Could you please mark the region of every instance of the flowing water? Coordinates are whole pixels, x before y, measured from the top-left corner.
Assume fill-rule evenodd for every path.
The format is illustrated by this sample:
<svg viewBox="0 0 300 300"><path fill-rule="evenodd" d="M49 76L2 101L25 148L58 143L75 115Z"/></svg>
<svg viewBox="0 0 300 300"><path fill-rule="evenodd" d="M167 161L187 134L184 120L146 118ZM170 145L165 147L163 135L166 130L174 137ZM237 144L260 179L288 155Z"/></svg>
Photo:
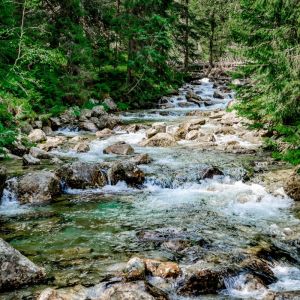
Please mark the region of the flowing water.
<svg viewBox="0 0 300 300"><path fill-rule="evenodd" d="M274 273L279 281L267 287L273 291L291 291L300 290L300 258L296 247L287 241L289 232L300 228L299 215L295 211L293 201L283 194L275 196L268 193L262 185L244 182L245 175L255 161L263 161L269 159L263 155L244 155L228 154L211 151L200 151L191 143L180 143L177 147L166 148L139 147L138 143L145 137L145 131L141 130L135 133L128 133L120 129L116 134L106 139L91 141L89 153L77 153L72 150L57 150L52 152L65 160L100 161L113 160L119 158L113 155L104 155L102 151L105 147L118 141L125 141L134 147L136 153L148 153L153 159L152 164L140 166L146 174L145 188L139 189L128 187L123 181L114 186L108 185L101 189L80 190L65 188L65 194L50 205L42 206L20 206L10 187L14 184L15 179L10 179L3 196L0 211L1 236L37 264L46 268L51 286L64 287L80 284L90 286L98 283L123 267L130 258L135 256L176 261L182 266L193 264L197 261L203 259L227 260L238 253L266 244L281 250L284 254L272 259ZM223 101L208 108L186 103L185 95L188 86L184 86L179 96L171 97L172 108L126 113L122 117L126 123L149 123L162 121L174 124L185 117L186 113L192 110L224 109L233 96L230 92ZM267 292L266 288L254 290L248 288L245 274L241 273L237 276L226 278L226 288L217 295L199 297L199 299L262 299ZM44 285L0 295L0 299L30 299L33 291L42 289ZM193 85L193 90L204 98L212 99L214 91L213 84L204 79L199 85ZM181 251L174 251L157 237L174 236L186 242L186 248ZM218 166L225 174L211 179L201 180L199 174L205 165ZM70 136L89 134L65 129L58 133ZM174 294L170 288L171 299L187 299Z"/></svg>

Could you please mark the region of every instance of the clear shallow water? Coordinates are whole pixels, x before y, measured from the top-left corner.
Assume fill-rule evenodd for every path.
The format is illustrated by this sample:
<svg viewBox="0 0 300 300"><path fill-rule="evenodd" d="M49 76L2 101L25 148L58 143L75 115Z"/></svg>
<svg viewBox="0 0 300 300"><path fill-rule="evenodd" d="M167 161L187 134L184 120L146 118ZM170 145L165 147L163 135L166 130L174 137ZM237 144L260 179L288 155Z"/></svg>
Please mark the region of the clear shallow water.
<svg viewBox="0 0 300 300"><path fill-rule="evenodd" d="M46 267L50 279L49 285L64 287L77 284L94 285L117 270L133 256L171 260L184 264L193 264L196 260L214 257L224 262L229 257L263 243L283 243L288 251L293 252L294 257L299 257L295 249L285 242L286 237L285 228L299 228L299 219L293 215L293 201L286 197L269 195L262 185L246 183L242 181L246 169L250 168L252 161L264 159L256 156L222 154L211 151L200 151L191 145L181 145L171 148L138 147L138 143L145 137L145 131L134 133L119 133L106 139L92 141L90 145L91 149L88 153L78 154L73 151L58 150L53 153L68 159L77 159L85 161L102 161L119 158L112 155L103 155L103 148L118 141L125 141L134 146L136 153L147 153L155 160L149 165L140 166L147 174L145 187L140 190L128 187L122 182L115 186L106 186L102 189L84 190L67 189L66 194L50 205L39 207L20 206L14 196L6 191L0 209L1 236L39 265ZM267 289L275 291L287 291L296 290L299 285L299 260L293 264L288 262L278 262L273 269L279 281ZM261 299L266 290L251 291L247 289L244 274L228 279L227 289L218 296L203 296L198 299L254 299ZM178 236L189 244L182 254L171 250L162 243L154 240L140 238L146 233L158 232L164 236ZM198 174L204 165L216 165L226 174L206 180L200 180ZM144 112L147 120L152 122L156 120L151 113ZM183 116L182 110L170 120L179 119ZM35 287L18 293L30 293ZM188 299L173 295L173 299ZM72 136L85 133L72 132ZM3 299L10 299L8 294ZM138 112L136 119L141 118Z"/></svg>

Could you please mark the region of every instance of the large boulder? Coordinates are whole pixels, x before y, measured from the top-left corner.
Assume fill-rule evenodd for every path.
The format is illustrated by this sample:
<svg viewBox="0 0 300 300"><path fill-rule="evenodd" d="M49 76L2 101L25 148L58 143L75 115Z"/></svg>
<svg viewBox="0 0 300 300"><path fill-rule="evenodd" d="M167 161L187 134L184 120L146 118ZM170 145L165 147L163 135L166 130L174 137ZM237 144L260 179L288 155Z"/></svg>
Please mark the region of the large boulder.
<svg viewBox="0 0 300 300"><path fill-rule="evenodd" d="M73 162L75 163L68 164L61 167L57 172L58 177L71 188L77 188L82 189L89 188L102 187L107 184L107 178L105 172L98 163L78 162Z"/></svg>
<svg viewBox="0 0 300 300"><path fill-rule="evenodd" d="M40 129L34 129L28 136L29 140L34 143L39 143L45 141L46 141L47 138L45 132Z"/></svg>
<svg viewBox="0 0 300 300"><path fill-rule="evenodd" d="M6 168L2 167L0 167L0 199L1 199L3 192L6 180L7 180L7 172Z"/></svg>
<svg viewBox="0 0 300 300"><path fill-rule="evenodd" d="M24 285L37 283L44 279L45 273L43 269L37 266L18 251L12 247L7 243L0 238L0 291L5 291L3 290L11 291L20 287Z"/></svg>
<svg viewBox="0 0 300 300"><path fill-rule="evenodd" d="M141 142L140 145L145 147L149 146L150 147L170 147L178 145L174 137L171 135L167 133L157 133L157 134L150 138L151 139L146 139Z"/></svg>
<svg viewBox="0 0 300 300"><path fill-rule="evenodd" d="M135 164L128 162L114 162L111 166L107 173L109 183L113 185L117 184L120 181L124 181L128 184L134 186L139 186L143 184L145 179L145 176L143 171L138 168Z"/></svg>
<svg viewBox="0 0 300 300"><path fill-rule="evenodd" d="M17 193L19 201L23 204L28 203L37 204L50 202L54 197L60 194L61 190L60 186L60 182L57 176L51 172L47 171L38 171L29 173L19 178L17 186Z"/></svg>
<svg viewBox="0 0 300 300"><path fill-rule="evenodd" d="M103 151L104 154L110 154L125 155L129 155L134 153L134 151L133 147L128 144L124 142L119 142L105 148Z"/></svg>
<svg viewBox="0 0 300 300"><path fill-rule="evenodd" d="M289 177L287 182L285 186L285 190L288 195L289 196L295 200L298 201L300 201L300 166L298 166L290 177Z"/></svg>

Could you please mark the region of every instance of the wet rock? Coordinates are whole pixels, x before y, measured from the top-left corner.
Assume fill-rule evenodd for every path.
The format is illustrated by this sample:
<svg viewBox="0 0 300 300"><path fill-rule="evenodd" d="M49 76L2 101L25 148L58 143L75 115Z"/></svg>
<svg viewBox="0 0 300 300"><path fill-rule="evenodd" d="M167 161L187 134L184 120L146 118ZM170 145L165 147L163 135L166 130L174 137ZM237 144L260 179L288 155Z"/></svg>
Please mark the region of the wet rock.
<svg viewBox="0 0 300 300"><path fill-rule="evenodd" d="M145 259L146 271L152 275L153 276L155 276L165 278L177 278L180 274L180 270L179 265L173 262L162 262L157 260L149 259Z"/></svg>
<svg viewBox="0 0 300 300"><path fill-rule="evenodd" d="M34 129L28 136L28 137L31 142L37 143L41 142L46 141L47 138L45 133L40 129Z"/></svg>
<svg viewBox="0 0 300 300"><path fill-rule="evenodd" d="M47 137L46 143L38 144L38 148L39 148L45 151L49 151L55 148L57 148L62 145L67 141L67 138L62 136L57 136L53 137Z"/></svg>
<svg viewBox="0 0 300 300"><path fill-rule="evenodd" d="M39 165L41 163L40 159L36 158L29 154L25 154L22 159L23 159L23 166L35 165Z"/></svg>
<svg viewBox="0 0 300 300"><path fill-rule="evenodd" d="M104 129L96 132L96 137L99 138L105 138L110 136L114 133L111 129L107 128Z"/></svg>
<svg viewBox="0 0 300 300"><path fill-rule="evenodd" d="M11 291L20 287L24 285L37 283L44 279L45 275L45 271L37 266L15 249L13 248L7 243L0 238L0 267L1 265L0 274L0 291L7 290Z"/></svg>
<svg viewBox="0 0 300 300"><path fill-rule="evenodd" d="M217 134L232 135L236 134L236 132L234 128L230 126L224 126L222 127L218 129L217 129L215 133Z"/></svg>
<svg viewBox="0 0 300 300"><path fill-rule="evenodd" d="M52 288L47 288L41 292L41 293L37 299L38 300L75 300L86 299L90 299L88 296L88 290L81 286L75 286L74 288L66 289L62 289L56 290Z"/></svg>
<svg viewBox="0 0 300 300"><path fill-rule="evenodd" d="M101 169L101 165L96 163L78 162L73 162L75 163L67 164L60 168L57 172L58 177L64 182L66 183L68 187L73 188L83 189L87 188L102 187L107 184L107 178L105 172Z"/></svg>
<svg viewBox="0 0 300 300"><path fill-rule="evenodd" d="M241 268L261 279L264 284L268 285L273 283L277 280L268 262L262 259L256 258L257 257L252 257L244 260L240 265Z"/></svg>
<svg viewBox="0 0 300 300"><path fill-rule="evenodd" d="M171 135L167 133L159 133L149 139L143 140L140 144L141 146L148 147L170 147L178 145L174 137Z"/></svg>
<svg viewBox="0 0 300 300"><path fill-rule="evenodd" d="M104 154L110 154L125 155L129 155L134 153L134 151L133 147L128 144L124 142L119 142L105 148L103 151Z"/></svg>
<svg viewBox="0 0 300 300"><path fill-rule="evenodd" d="M168 300L167 295L162 291L142 281L138 281L133 283L118 283L108 287L101 296L98 297L94 300L139 300Z"/></svg>
<svg viewBox="0 0 300 300"><path fill-rule="evenodd" d="M141 259L137 257L133 257L135 258L130 259L127 264L125 269L126 279L131 280L135 280L144 279L145 277L145 262Z"/></svg>
<svg viewBox="0 0 300 300"><path fill-rule="evenodd" d="M215 294L220 290L225 288L225 279L234 272L229 268L224 266L212 264L203 261L199 261L192 266L187 267L184 271L183 277L178 283L177 293L181 295L188 296L197 296L203 294Z"/></svg>
<svg viewBox="0 0 300 300"><path fill-rule="evenodd" d="M7 180L7 169L3 167L0 166L0 199L1 199L3 192L6 180Z"/></svg>
<svg viewBox="0 0 300 300"><path fill-rule="evenodd" d="M90 148L88 143L86 142L82 142L77 144L76 144L74 148L73 149L78 153L85 153L91 150L90 149Z"/></svg>
<svg viewBox="0 0 300 300"><path fill-rule="evenodd" d="M298 166L294 171L292 175L288 178L287 183L286 183L284 188L287 195L297 201L300 201L300 166Z"/></svg>
<svg viewBox="0 0 300 300"><path fill-rule="evenodd" d="M152 158L147 154L140 154L130 159L130 163L131 162L137 165L144 164L148 164L152 162Z"/></svg>
<svg viewBox="0 0 300 300"><path fill-rule="evenodd" d="M86 141L87 139L87 137L78 135L74 137L71 138L71 140L70 138L68 142L74 144L75 142L75 144Z"/></svg>
<svg viewBox="0 0 300 300"><path fill-rule="evenodd" d="M106 107L111 111L116 111L118 108L116 104L113 100L114 99L109 98L105 98L103 102Z"/></svg>
<svg viewBox="0 0 300 300"><path fill-rule="evenodd" d="M120 181L124 181L128 184L134 186L139 186L143 184L145 179L145 176L143 171L138 168L135 164L128 162L122 163L124 162L114 162L111 166L107 173L109 182L113 185L117 184Z"/></svg>
<svg viewBox="0 0 300 300"><path fill-rule="evenodd" d="M216 167L212 166L207 166L209 167L204 167L199 173L199 177L202 179L207 179L207 178L211 179L215 176L221 176L225 174L222 171Z"/></svg>
<svg viewBox="0 0 300 300"><path fill-rule="evenodd" d="M189 132L188 132L185 137L186 140L195 140L197 139L199 134L198 130L193 130Z"/></svg>
<svg viewBox="0 0 300 300"><path fill-rule="evenodd" d="M35 172L29 173L23 176L18 180L17 189L18 199L22 204L29 203L35 204L44 203L50 202L55 196L59 195L61 191L60 187L60 183L58 177L54 174L48 171L37 171Z"/></svg>
<svg viewBox="0 0 300 300"><path fill-rule="evenodd" d="M262 299L265 300L300 300L300 291L291 291L287 292L270 292Z"/></svg>
<svg viewBox="0 0 300 300"><path fill-rule="evenodd" d="M220 90L216 90L213 95L214 98L220 99L224 99L225 97L224 92L223 94Z"/></svg>
<svg viewBox="0 0 300 300"><path fill-rule="evenodd" d="M91 121L84 121L86 122L81 122L79 125L79 127L83 130L89 131L92 132L96 132L98 131L98 127Z"/></svg>
<svg viewBox="0 0 300 300"><path fill-rule="evenodd" d="M49 126L44 126L42 129L44 133L48 136L48 135L52 135L53 133L52 128Z"/></svg>
<svg viewBox="0 0 300 300"><path fill-rule="evenodd" d="M62 126L62 122L61 122L60 118L56 117L52 117L51 119L50 117L50 121L52 129L56 130Z"/></svg>

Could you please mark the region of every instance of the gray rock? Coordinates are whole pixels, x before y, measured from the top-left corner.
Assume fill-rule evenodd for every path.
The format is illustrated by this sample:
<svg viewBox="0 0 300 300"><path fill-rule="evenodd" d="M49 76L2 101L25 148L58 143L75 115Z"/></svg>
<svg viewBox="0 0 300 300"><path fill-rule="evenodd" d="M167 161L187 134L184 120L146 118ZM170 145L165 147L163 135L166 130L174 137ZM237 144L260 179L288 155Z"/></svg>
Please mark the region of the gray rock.
<svg viewBox="0 0 300 300"><path fill-rule="evenodd" d="M92 110L92 117L100 117L106 115L107 115L107 113L102 105L97 105L99 106L95 106Z"/></svg>
<svg viewBox="0 0 300 300"><path fill-rule="evenodd" d="M145 277L145 264L143 260L137 257L133 257L135 258L130 259L127 264L125 269L126 277L129 280L135 280L144 279Z"/></svg>
<svg viewBox="0 0 300 300"><path fill-rule="evenodd" d="M52 117L51 119L50 117L51 127L55 130L56 130L62 126L62 122L61 122L60 118L56 117Z"/></svg>
<svg viewBox="0 0 300 300"><path fill-rule="evenodd" d="M107 178L105 172L101 169L101 165L96 163L79 162L75 162L70 164L65 165L58 170L57 173L58 177L60 177L62 181L66 183L70 188L77 188L81 189L98 187L102 187L107 184Z"/></svg>
<svg viewBox="0 0 300 300"><path fill-rule="evenodd" d="M28 136L29 140L34 143L38 143L41 142L46 141L47 138L45 133L40 129L34 129Z"/></svg>
<svg viewBox="0 0 300 300"><path fill-rule="evenodd" d="M214 98L220 99L224 99L225 97L224 92L223 94L220 90L216 90L213 95Z"/></svg>
<svg viewBox="0 0 300 300"><path fill-rule="evenodd" d="M285 187L284 187L287 194L296 201L300 201L300 166L298 166L294 171L293 173L287 180Z"/></svg>
<svg viewBox="0 0 300 300"><path fill-rule="evenodd" d="M120 181L125 181L128 185L135 186L139 186L143 184L145 179L145 175L143 171L138 168L135 164L128 162L114 162L110 167L110 168L107 173L109 183L113 185L117 184Z"/></svg>
<svg viewBox="0 0 300 300"><path fill-rule="evenodd" d="M130 163L131 162L138 165L143 164L148 164L152 162L152 158L147 154L140 154L130 159Z"/></svg>
<svg viewBox="0 0 300 300"><path fill-rule="evenodd" d="M21 132L28 135L33 129L33 127L29 124L28 123L24 125L21 127Z"/></svg>
<svg viewBox="0 0 300 300"><path fill-rule="evenodd" d="M39 165L41 163L40 160L41 159L36 158L29 154L25 154L23 157L23 166L34 165Z"/></svg>
<svg viewBox="0 0 300 300"><path fill-rule="evenodd" d="M105 105L106 106L108 107L110 111L116 111L118 108L115 102L110 98L106 98L103 102Z"/></svg>
<svg viewBox="0 0 300 300"><path fill-rule="evenodd" d="M53 133L52 128L49 126L45 126L41 129L45 132L46 135L52 135Z"/></svg>
<svg viewBox="0 0 300 300"><path fill-rule="evenodd" d="M97 132L98 130L98 128L93 122L89 121L84 121L86 122L81 122L79 125L79 127L83 130L94 132Z"/></svg>
<svg viewBox="0 0 300 300"><path fill-rule="evenodd" d="M32 147L29 152L30 155L35 158L42 159L49 159L53 156L52 155L45 151L41 149L36 147Z"/></svg>
<svg viewBox="0 0 300 300"><path fill-rule="evenodd" d="M26 203L37 204L50 202L56 196L60 194L61 190L60 186L60 182L57 176L51 172L47 171L34 171L36 172L29 173L19 178L17 186L17 193L20 203L24 204Z"/></svg>
<svg viewBox="0 0 300 300"><path fill-rule="evenodd" d="M18 251L12 247L7 243L0 238L0 291L9 290L11 291L20 287L24 285L30 284L34 284L39 282L45 278L45 271L37 266Z"/></svg>
<svg viewBox="0 0 300 300"><path fill-rule="evenodd" d="M133 147L128 144L124 142L119 142L105 148L103 151L104 154L110 154L125 155L129 155L134 153L134 151Z"/></svg>
<svg viewBox="0 0 300 300"><path fill-rule="evenodd" d="M77 144L76 144L74 148L74 150L78 153L85 153L91 150L90 149L90 148L88 143L86 142L81 142Z"/></svg>

